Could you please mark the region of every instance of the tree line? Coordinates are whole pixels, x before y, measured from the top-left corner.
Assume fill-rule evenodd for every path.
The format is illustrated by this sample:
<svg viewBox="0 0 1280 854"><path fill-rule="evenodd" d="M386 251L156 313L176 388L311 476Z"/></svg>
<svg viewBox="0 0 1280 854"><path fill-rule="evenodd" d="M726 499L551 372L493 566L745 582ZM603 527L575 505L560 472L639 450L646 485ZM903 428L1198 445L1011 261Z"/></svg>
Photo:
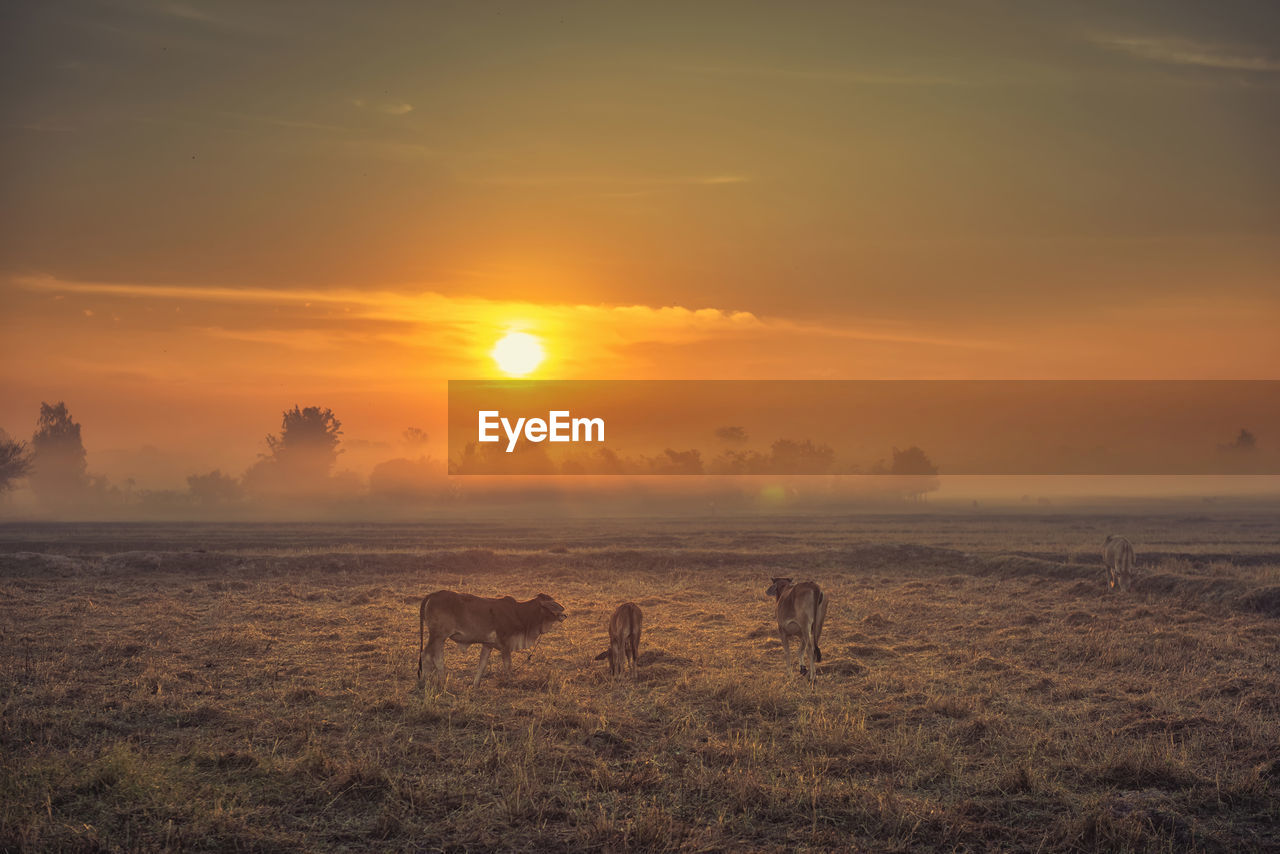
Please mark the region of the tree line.
<svg viewBox="0 0 1280 854"><path fill-rule="evenodd" d="M333 493L350 483L332 473L341 450L341 423L330 408L296 406L283 412L280 433L266 436L267 451L238 478L218 470L187 476L187 494L145 491L128 496L125 489L89 472L81 424L74 419L64 401L53 404L42 402L35 430L29 443L0 432L0 493L13 489L24 478L40 504L52 507L79 507L122 502L131 498L144 503L184 498L190 504L205 506L232 503L249 496L274 497L288 495Z"/></svg>
<svg viewBox="0 0 1280 854"><path fill-rule="evenodd" d="M898 478L900 496L917 499L939 487L939 466L919 447L893 448L889 457L863 467L839 459L831 446L806 439L777 439L762 451L742 447L749 440L743 427L725 426L713 432L722 449L706 457L699 448L666 449L656 454L625 455L604 447L552 459L544 445L523 443L511 454L493 444L470 443L445 466L422 453L417 458L401 457L380 462L370 473L367 485L352 471L335 471L342 450L342 423L329 407L296 405L282 412L280 432L265 436L266 451L238 477L217 469L187 476L187 490L133 491L130 484L121 486L89 471L81 426L62 401L52 404L42 402L31 441L16 439L0 430L0 495L25 479L39 503L55 509L131 503L144 505L213 508L254 500L343 498L366 494L388 500L455 499L462 487L444 474L743 475L810 475L855 474L887 475ZM1243 428L1231 443L1217 446L1217 453L1245 463L1258 454L1257 436ZM428 439L426 432L410 426L401 437L409 448L424 452Z"/></svg>

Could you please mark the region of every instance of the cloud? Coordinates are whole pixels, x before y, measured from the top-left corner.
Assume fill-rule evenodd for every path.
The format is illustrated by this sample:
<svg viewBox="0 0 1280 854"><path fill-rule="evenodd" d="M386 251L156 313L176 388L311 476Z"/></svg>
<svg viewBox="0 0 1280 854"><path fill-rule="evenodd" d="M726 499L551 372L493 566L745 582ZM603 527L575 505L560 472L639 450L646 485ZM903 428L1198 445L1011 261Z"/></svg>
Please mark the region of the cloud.
<svg viewBox="0 0 1280 854"><path fill-rule="evenodd" d="M1125 37L1110 35L1097 35L1090 38L1094 44L1116 52L1159 63L1226 70L1268 73L1280 72L1280 60L1242 47L1198 42L1180 38L1158 37Z"/></svg>
<svg viewBox="0 0 1280 854"><path fill-rule="evenodd" d="M218 19L204 10L181 3L168 3L154 7L158 13L185 20L209 24L218 23Z"/></svg>
<svg viewBox="0 0 1280 854"><path fill-rule="evenodd" d="M47 121L38 120L29 122L14 124L7 124L3 126L10 129L27 131L37 133L71 133L79 130L74 125L58 120Z"/></svg>
<svg viewBox="0 0 1280 854"><path fill-rule="evenodd" d="M736 175L713 175L689 180L688 183L707 185L738 184L743 183L747 183L752 180L746 176Z"/></svg>
<svg viewBox="0 0 1280 854"><path fill-rule="evenodd" d="M395 101L384 101L372 102L361 99L353 99L352 104L358 108L371 110L394 116L401 116L413 111L414 107L407 102Z"/></svg>
<svg viewBox="0 0 1280 854"><path fill-rule="evenodd" d="M299 144L317 145L346 151L355 156L364 157L375 155L385 158L410 162L437 158L445 154L442 150L420 143L370 134L368 129L324 122L246 113L224 112L217 114L233 123L225 129L239 133L248 126L259 125L282 132L280 143L295 146Z"/></svg>
<svg viewBox="0 0 1280 854"><path fill-rule="evenodd" d="M711 65L695 65L691 66L677 66L673 70L683 73L714 76L825 83L880 86L921 87L943 87L971 85L973 81L957 77L921 74L898 74L835 68L778 67L758 66Z"/></svg>
<svg viewBox="0 0 1280 854"><path fill-rule="evenodd" d="M750 176L728 173L719 174L672 176L651 176L592 174L506 175L464 178L460 180L475 184L536 187L562 185L603 186L630 188L630 192L618 195L636 195L656 189L686 186L716 186L746 184L754 181Z"/></svg>
<svg viewBox="0 0 1280 854"><path fill-rule="evenodd" d="M260 8L250 4L236 8L226 4L174 2L167 0L149 0L141 3L127 5L129 11L149 18L162 24L173 24L180 28L225 36L256 36L278 31L278 27L261 15L269 4L259 4ZM153 33L153 28L146 26L134 31L138 34ZM111 31L126 32L120 27L106 26ZM217 7L216 15L209 7ZM166 46L172 40L166 36Z"/></svg>
<svg viewBox="0 0 1280 854"><path fill-rule="evenodd" d="M420 348L428 332L435 341L444 336L457 341L487 341L509 329L528 329L566 342L587 335L611 349L638 344L682 344L708 340L791 339L871 342L971 349L998 349L1004 345L986 340L926 334L897 323L867 319L856 322L819 323L711 307L589 304L548 304L452 295L429 291L418 293L387 291L245 288L80 282L42 276L13 279L23 289L50 293L198 303L239 304L252 309L241 326L204 326L203 333L220 338L278 344L295 349L323 349L325 342L358 337ZM310 330L302 320L288 329L262 329L261 310L267 306L304 313L336 308L351 322L348 333L334 333L332 316L314 319ZM381 321L382 327L361 326L355 321Z"/></svg>

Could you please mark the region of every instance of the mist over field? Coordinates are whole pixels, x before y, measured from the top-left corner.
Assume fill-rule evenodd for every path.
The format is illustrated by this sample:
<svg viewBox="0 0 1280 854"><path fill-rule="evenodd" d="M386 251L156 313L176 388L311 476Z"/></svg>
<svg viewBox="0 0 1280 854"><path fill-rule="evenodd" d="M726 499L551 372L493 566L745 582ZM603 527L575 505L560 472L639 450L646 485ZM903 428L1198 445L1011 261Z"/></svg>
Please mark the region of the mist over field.
<svg viewBox="0 0 1280 854"><path fill-rule="evenodd" d="M572 456L559 463L540 445L526 445L510 456L497 446L476 447L475 443L447 459L434 456L432 439L421 428L406 428L400 436L399 457L381 458L393 450L346 437L340 418L329 408L296 406L283 412L279 432L266 435L260 453L244 467L191 472L179 458L137 468L139 477L102 474L96 465L109 454L91 454L85 440L93 436L64 403L43 404L32 440L0 436L0 519L177 519L204 520L461 518L501 514L669 515L673 513L751 515L781 511L831 513L986 509L992 511L1069 509L1075 512L1103 506L1227 506L1258 509L1280 504L1280 476L1045 476L951 475L920 446L887 448L883 458L866 465L844 464L829 445L780 438L762 446L739 427L709 431L707 454L695 448L626 456L600 450L591 460ZM1231 440L1206 451L1226 467L1247 467L1265 459L1256 435L1244 428ZM159 488L148 484L176 481L183 487ZM519 476L487 473L519 471Z"/></svg>

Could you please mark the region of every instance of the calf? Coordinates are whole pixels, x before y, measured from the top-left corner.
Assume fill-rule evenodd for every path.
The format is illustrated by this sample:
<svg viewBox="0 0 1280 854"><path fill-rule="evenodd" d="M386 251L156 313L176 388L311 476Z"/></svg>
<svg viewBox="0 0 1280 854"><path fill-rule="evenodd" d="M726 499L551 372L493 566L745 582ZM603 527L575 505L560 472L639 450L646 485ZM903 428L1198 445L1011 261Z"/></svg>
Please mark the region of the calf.
<svg viewBox="0 0 1280 854"><path fill-rule="evenodd" d="M1123 536L1111 533L1104 542L1103 557L1108 573L1108 579L1109 587L1113 589L1118 587L1120 591L1127 592L1131 587L1134 573L1135 553L1132 544Z"/></svg>
<svg viewBox="0 0 1280 854"><path fill-rule="evenodd" d="M480 660L472 685L478 687L493 649L500 650L506 675L511 674L511 652L533 647L540 636L566 618L564 608L543 592L526 602L517 602L513 597L487 598L445 590L426 595L420 607L420 654L418 666L418 684L421 688L425 682L424 664L429 662L438 678L443 681L445 674L443 649L445 640L453 640L464 649L475 643L482 644Z"/></svg>
<svg viewBox="0 0 1280 854"><path fill-rule="evenodd" d="M642 611L635 603L628 602L619 606L611 616L608 626L610 641L610 647L596 657L595 661L608 660L611 674L616 676L626 669L635 677L637 668L638 650L642 627Z"/></svg>
<svg viewBox="0 0 1280 854"><path fill-rule="evenodd" d="M784 648L788 673L793 672L790 645L791 636L798 636L800 641L801 675L807 674L811 684L816 677L816 664L822 660L819 642L827 608L827 601L819 586L811 581L795 584L791 578L774 577L766 595L775 596L779 634Z"/></svg>

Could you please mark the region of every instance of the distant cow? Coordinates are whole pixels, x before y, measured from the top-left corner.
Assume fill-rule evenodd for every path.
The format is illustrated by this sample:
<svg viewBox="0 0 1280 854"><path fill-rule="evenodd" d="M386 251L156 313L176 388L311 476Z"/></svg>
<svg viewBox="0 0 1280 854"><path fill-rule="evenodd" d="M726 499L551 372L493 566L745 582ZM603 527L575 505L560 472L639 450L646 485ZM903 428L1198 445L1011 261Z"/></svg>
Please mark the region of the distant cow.
<svg viewBox="0 0 1280 854"><path fill-rule="evenodd" d="M788 673L793 671L790 646L790 637L798 635L800 642L801 674L807 674L811 684L816 676L816 663L822 660L819 642L827 608L827 601L819 586L811 581L795 584L791 578L774 577L765 595L775 596L779 634L784 648Z"/></svg>
<svg viewBox="0 0 1280 854"><path fill-rule="evenodd" d="M517 602L513 597L487 598L442 589L423 598L420 610L420 654L418 666L418 684L421 688L425 682L424 664L429 661L438 678L444 679L444 642L451 639L465 650L470 644L483 644L473 686L478 686L486 668L490 654L495 648L502 654L505 674L511 675L511 652L533 647L540 636L565 619L565 609L548 595L541 593L526 602Z"/></svg>
<svg viewBox="0 0 1280 854"><path fill-rule="evenodd" d="M1108 536L1104 544L1103 557L1108 573L1109 588L1118 588L1123 592L1127 592L1131 587L1134 573L1135 553L1132 545L1128 539L1121 535L1113 534Z"/></svg>
<svg viewBox="0 0 1280 854"><path fill-rule="evenodd" d="M610 641L610 647L596 657L597 661L608 660L611 674L615 676L628 669L634 678L636 674L638 651L642 627L642 611L636 604L628 602L619 606L611 616L608 626Z"/></svg>

